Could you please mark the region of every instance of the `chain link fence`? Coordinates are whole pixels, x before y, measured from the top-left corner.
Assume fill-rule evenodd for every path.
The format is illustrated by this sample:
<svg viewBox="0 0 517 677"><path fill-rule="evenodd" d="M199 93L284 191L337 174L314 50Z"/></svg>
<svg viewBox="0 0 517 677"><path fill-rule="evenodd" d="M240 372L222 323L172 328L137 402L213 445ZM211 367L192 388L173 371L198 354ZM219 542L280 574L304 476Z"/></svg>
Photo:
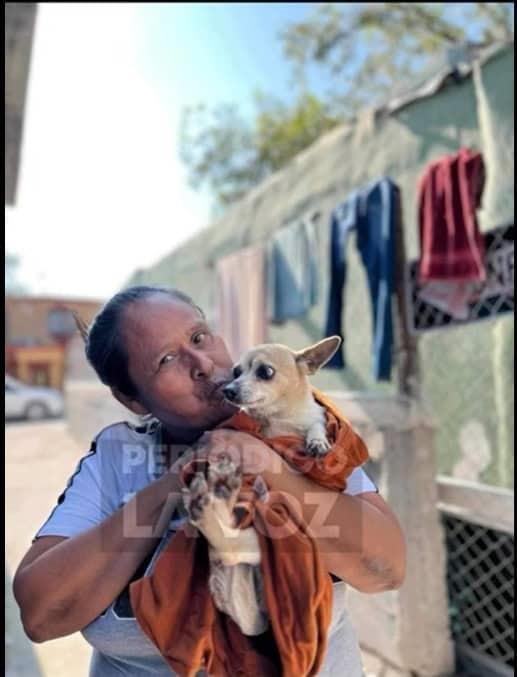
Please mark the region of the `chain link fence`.
<svg viewBox="0 0 517 677"><path fill-rule="evenodd" d="M429 404L436 423L437 468L439 473L460 479L513 490L514 460L513 434L514 382L513 258L514 244L513 223L493 230L487 240L487 267L490 280L476 302L470 304L464 323L451 321L449 316L413 297L408 304L413 311L412 326L420 334L419 347L422 394ZM458 669L466 677L484 677L512 675L514 668L514 539L510 534L444 514L442 518L446 540L450 627L456 650ZM408 267L413 277L417 269ZM414 277L409 286L414 293Z"/></svg>
<svg viewBox="0 0 517 677"><path fill-rule="evenodd" d="M513 675L514 665L514 540L513 536L503 532L470 523L449 515L443 515L443 522L446 536L447 554L447 575L451 632L456 644L458 661L465 674L486 677L490 675Z"/></svg>

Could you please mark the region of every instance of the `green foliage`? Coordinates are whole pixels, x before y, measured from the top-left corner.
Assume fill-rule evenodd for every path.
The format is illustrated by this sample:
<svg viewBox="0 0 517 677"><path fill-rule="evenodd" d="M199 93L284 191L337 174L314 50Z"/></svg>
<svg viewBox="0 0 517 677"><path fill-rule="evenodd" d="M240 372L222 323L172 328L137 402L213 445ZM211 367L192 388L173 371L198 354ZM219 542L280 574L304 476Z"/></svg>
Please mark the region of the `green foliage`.
<svg viewBox="0 0 517 677"><path fill-rule="evenodd" d="M257 95L256 100L258 109L254 133L259 162L273 171L282 167L296 155L311 144L325 132L337 124L338 120L329 114L327 108L316 96L307 93L300 96L292 107L288 106L280 101L263 95Z"/></svg>
<svg viewBox="0 0 517 677"><path fill-rule="evenodd" d="M228 205L240 197L267 175L283 166L296 155L338 122L315 96L308 94L301 95L292 107L258 92L255 96L256 113L253 125L247 125L234 106L225 105L209 110L203 105L184 110L181 133L181 157L188 167L191 185L197 189L206 182L221 205Z"/></svg>
<svg viewBox="0 0 517 677"><path fill-rule="evenodd" d="M469 50L487 46L495 41L511 39L513 35L513 3L355 3L348 5L321 4L306 21L290 25L280 35L286 59L292 64L294 80L301 86L307 86L308 74L317 68L333 83L328 98L339 115L353 117L362 106L378 104L394 91L401 88L428 68L437 57L444 56L447 48L463 46Z"/></svg>
<svg viewBox="0 0 517 677"><path fill-rule="evenodd" d="M204 104L184 109L180 133L180 157L188 167L190 184L195 188L199 188L203 183L207 183L221 205L229 204L238 198L251 186L260 181L264 174L263 169L257 161L255 142L252 132L233 105L224 105L208 110Z"/></svg>
<svg viewBox="0 0 517 677"><path fill-rule="evenodd" d="M185 109L180 133L181 157L187 168L191 185L198 189L205 184L216 198L219 209L237 200L267 175L279 169L326 131L341 121L353 119L361 107L377 105L405 87L432 66L433 58L442 57L448 48L476 49L497 41L513 39L513 3L342 3L319 5L307 20L287 26L280 36L286 60L292 65L296 96L293 103L288 104L260 93L255 95L255 115L252 123L246 123L234 105L223 105L210 110L203 105ZM316 71L329 85L329 92L321 98L310 92L310 78Z"/></svg>

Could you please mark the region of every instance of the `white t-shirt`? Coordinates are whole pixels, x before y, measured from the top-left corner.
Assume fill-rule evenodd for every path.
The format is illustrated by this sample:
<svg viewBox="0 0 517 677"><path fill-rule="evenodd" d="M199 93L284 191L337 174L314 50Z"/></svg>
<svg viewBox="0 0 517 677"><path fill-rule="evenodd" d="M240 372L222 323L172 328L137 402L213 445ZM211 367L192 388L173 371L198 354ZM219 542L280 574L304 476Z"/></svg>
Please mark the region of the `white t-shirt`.
<svg viewBox="0 0 517 677"><path fill-rule="evenodd" d="M44 536L75 536L100 523L128 502L135 494L160 477L165 469L159 441L159 430L155 423L137 428L124 422L111 425L96 436L88 454L82 458L47 520L35 535L35 539ZM129 583L151 573L155 561L186 517L176 513L155 550L142 563L126 587L113 603L98 617L82 630L83 637L94 647L90 669L90 677L108 677L124 675L138 677L149 675L160 677L171 676L171 670L154 645L141 630L134 616L129 599ZM350 677L360 677L362 673L358 644L346 611L345 600L346 585L342 582L335 582L332 619L327 654L320 676L329 677L341 674ZM377 490L362 468L357 468L348 478L345 493L353 495Z"/></svg>

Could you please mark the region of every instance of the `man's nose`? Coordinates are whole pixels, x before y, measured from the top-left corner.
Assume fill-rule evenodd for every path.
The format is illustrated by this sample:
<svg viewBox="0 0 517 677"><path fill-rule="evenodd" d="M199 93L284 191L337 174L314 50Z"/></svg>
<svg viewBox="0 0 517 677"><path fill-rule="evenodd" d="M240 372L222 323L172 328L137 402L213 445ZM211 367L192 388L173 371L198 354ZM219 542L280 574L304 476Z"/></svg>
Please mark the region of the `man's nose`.
<svg viewBox="0 0 517 677"><path fill-rule="evenodd" d="M201 380L212 377L214 369L214 365L211 359L201 352L189 349L188 354L191 361L191 375L194 380Z"/></svg>

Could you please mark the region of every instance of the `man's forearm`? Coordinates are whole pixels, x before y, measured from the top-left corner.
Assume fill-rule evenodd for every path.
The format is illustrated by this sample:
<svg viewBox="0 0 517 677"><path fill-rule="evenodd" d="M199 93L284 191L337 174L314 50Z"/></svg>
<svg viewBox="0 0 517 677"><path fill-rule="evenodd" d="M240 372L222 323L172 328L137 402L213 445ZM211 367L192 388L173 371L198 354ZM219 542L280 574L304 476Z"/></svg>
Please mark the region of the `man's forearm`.
<svg viewBox="0 0 517 677"><path fill-rule="evenodd" d="M167 525L173 510L180 497L178 477L168 473L138 493L122 508L98 525L83 533L65 540L51 548L25 567L20 567L14 580L14 593L21 610L24 627L33 641L44 641L67 635L80 630L100 614L117 596L124 588L146 555L150 552Z"/></svg>
<svg viewBox="0 0 517 677"><path fill-rule="evenodd" d="M403 536L395 519L391 519L377 507L359 496L352 496L324 488L298 473L283 463L281 472L264 472L263 477L272 490L283 491L294 499L293 504L299 507L316 540L324 563L328 570L362 592L377 592L398 587L403 580L405 552Z"/></svg>

